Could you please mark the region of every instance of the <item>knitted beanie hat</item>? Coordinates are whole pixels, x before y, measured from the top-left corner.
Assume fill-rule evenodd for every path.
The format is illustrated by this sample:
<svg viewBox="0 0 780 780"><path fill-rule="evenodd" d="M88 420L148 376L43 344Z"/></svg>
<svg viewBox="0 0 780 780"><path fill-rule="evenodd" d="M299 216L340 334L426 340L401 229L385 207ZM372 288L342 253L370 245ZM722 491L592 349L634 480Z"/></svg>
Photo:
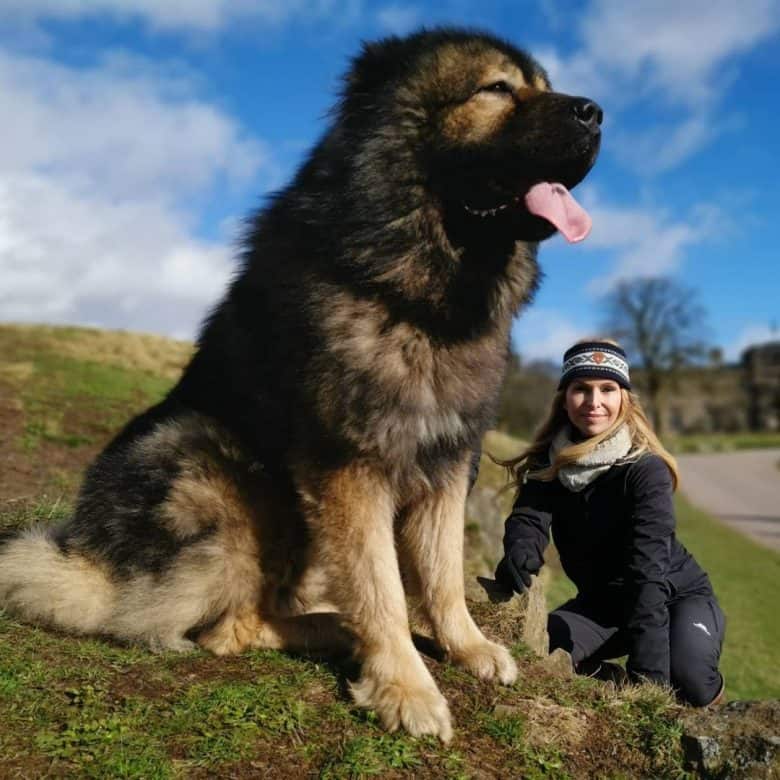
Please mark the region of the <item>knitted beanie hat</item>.
<svg viewBox="0 0 780 780"><path fill-rule="evenodd" d="M625 351L620 347L609 342L599 341L588 341L576 344L567 350L564 355L561 377L558 389L563 389L574 379L582 377L608 379L612 379L624 388L630 390L631 386L629 375L629 367Z"/></svg>

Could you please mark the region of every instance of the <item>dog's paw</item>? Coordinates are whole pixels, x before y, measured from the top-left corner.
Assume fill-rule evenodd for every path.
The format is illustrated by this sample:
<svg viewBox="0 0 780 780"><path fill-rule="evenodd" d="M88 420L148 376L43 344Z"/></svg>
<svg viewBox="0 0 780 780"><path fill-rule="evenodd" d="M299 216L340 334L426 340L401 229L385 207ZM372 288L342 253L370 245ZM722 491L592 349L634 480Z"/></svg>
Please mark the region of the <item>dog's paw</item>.
<svg viewBox="0 0 780 780"><path fill-rule="evenodd" d="M456 652L451 653L452 662L466 669L479 678L487 680L498 679L502 684L509 685L515 682L518 672L516 664L507 649L500 645L489 641L485 639L478 643L472 644Z"/></svg>
<svg viewBox="0 0 780 780"><path fill-rule="evenodd" d="M235 614L227 614L216 624L203 632L198 636L197 643L204 649L218 656L238 655L250 647L257 647L279 649L281 645L278 636L270 626L261 621L256 612L250 610Z"/></svg>
<svg viewBox="0 0 780 780"><path fill-rule="evenodd" d="M354 700L359 706L375 710L383 726L390 731L395 731L401 726L413 736L433 735L445 742L450 742L452 735L451 718L447 702L431 680L430 685L411 685L402 680L381 680L365 675L357 682L350 685Z"/></svg>
<svg viewBox="0 0 780 780"><path fill-rule="evenodd" d="M149 641L149 645L152 652L157 653L173 652L184 653L192 652L198 649L198 646L193 642L181 636L167 636L165 637L152 637Z"/></svg>

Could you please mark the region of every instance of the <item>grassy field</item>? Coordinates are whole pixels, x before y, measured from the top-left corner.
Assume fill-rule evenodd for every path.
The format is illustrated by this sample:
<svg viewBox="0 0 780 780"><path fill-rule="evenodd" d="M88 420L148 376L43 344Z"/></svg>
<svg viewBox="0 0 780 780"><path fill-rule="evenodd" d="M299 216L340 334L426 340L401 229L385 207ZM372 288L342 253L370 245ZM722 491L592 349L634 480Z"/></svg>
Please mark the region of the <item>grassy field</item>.
<svg viewBox="0 0 780 780"><path fill-rule="evenodd" d="M780 448L780 432L740 432L732 433L693 434L665 437L665 443L669 450L677 454L682 453L693 453L724 452L748 449Z"/></svg>
<svg viewBox="0 0 780 780"><path fill-rule="evenodd" d="M679 709L665 692L651 686L619 692L590 679L560 680L518 642L516 620L503 620L499 606L473 605L474 617L490 635L512 647L522 673L517 685L507 688L484 683L430 656L424 659L451 704L457 735L450 745L381 731L372 715L351 706L346 683L356 675L355 664L256 651L234 658L215 658L200 652L156 655L143 648L119 646L106 640L69 637L23 624L0 611L0 777L193 778L515 777L534 778L601 777L681 777ZM83 469L112 433L134 412L159 399L189 356L191 345L143 336L87 330L0 326L0 529L56 521L69 515ZM771 576L777 584L777 563L729 538L719 538L707 518L693 512L680 520L684 538L711 573L730 617L727 653L735 666L729 689L777 695L777 678L768 654L778 638L773 622ZM486 467L480 480L501 482L501 470ZM493 439L501 455L511 455L515 442ZM496 714L496 704L517 708L508 717ZM737 673L740 657L745 659L743 675Z"/></svg>
<svg viewBox="0 0 780 780"><path fill-rule="evenodd" d="M621 695L591 679L557 680L515 646L523 677L515 687L503 688L479 681L447 665L426 661L452 707L457 733L451 745L382 731L372 714L352 707L345 690L345 679L355 673L347 666L260 650L221 660L199 653L154 655L143 649L123 648L102 641L69 638L19 624L0 613L0 706L4 715L0 736L0 777L45 777L138 778L358 778L371 776L418 778L522 777L531 779L606 776L680 776L679 726L676 708L662 690L650 686ZM518 708L507 717L494 712L497 704Z"/></svg>
<svg viewBox="0 0 780 780"><path fill-rule="evenodd" d="M780 621L777 617L780 600L780 555L759 545L690 505L682 496L677 501L679 537L710 575L716 593L727 617L727 629L721 666L727 679L730 698L780 698L780 655Z"/></svg>

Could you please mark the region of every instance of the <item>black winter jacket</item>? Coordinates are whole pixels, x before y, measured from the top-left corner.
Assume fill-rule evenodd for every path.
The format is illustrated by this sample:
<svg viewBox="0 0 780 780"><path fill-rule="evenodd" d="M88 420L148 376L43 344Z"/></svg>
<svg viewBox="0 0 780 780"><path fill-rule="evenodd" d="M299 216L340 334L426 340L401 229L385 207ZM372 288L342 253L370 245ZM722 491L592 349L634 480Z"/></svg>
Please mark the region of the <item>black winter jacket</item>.
<svg viewBox="0 0 780 780"><path fill-rule="evenodd" d="M669 683L669 622L667 605L673 599L694 593L712 593L706 574L676 538L671 475L664 461L655 454L647 453L634 462L612 466L580 492L569 491L558 479L549 482L527 479L505 524L504 547L507 555L515 544L537 552L541 560L551 529L564 571L587 601L602 605L627 632L630 647L627 668L633 679L646 678L658 683Z"/></svg>

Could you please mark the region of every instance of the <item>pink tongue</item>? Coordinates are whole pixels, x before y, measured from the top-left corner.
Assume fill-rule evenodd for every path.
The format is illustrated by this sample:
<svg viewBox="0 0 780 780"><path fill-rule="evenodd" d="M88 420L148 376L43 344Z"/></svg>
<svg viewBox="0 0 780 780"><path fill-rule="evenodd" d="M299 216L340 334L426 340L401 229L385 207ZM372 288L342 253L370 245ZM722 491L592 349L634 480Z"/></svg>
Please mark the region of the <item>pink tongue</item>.
<svg viewBox="0 0 780 780"><path fill-rule="evenodd" d="M545 219L554 225L565 237L571 243L581 241L590 233L592 223L589 215L572 196L564 185L559 183L541 182L532 187L525 195L525 205L531 213Z"/></svg>

